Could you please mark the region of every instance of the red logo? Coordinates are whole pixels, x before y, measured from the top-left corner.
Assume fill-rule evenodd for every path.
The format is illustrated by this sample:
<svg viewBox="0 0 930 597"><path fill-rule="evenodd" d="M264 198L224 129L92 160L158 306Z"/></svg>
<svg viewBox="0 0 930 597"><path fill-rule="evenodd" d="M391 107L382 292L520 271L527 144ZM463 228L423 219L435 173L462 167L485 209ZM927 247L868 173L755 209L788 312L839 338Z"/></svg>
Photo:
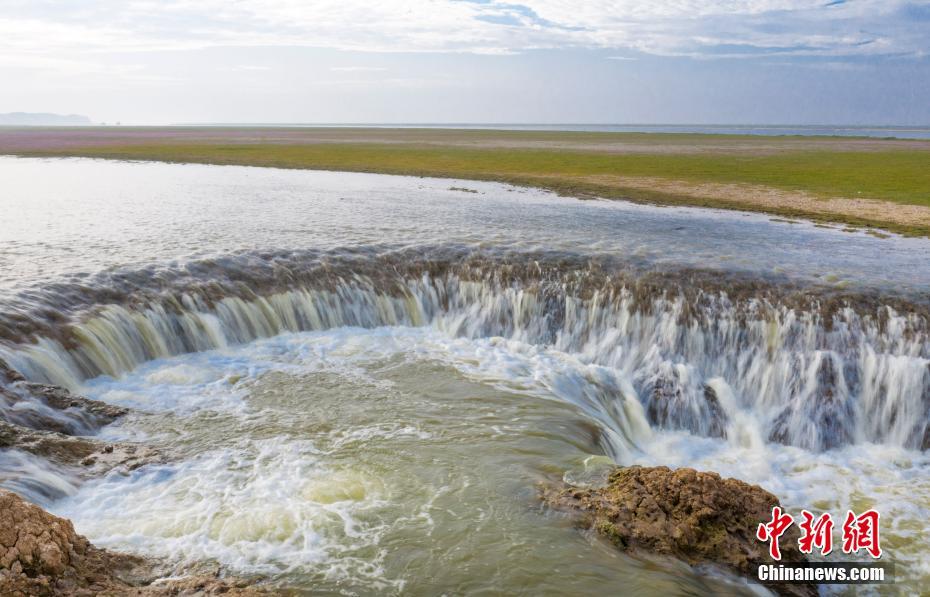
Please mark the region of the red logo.
<svg viewBox="0 0 930 597"><path fill-rule="evenodd" d="M875 509L870 509L858 516L848 510L842 529L842 552L852 554L864 549L874 558L880 558L882 554L879 531L880 514ZM824 557L833 551L833 534L834 522L830 513L823 513L818 518L806 510L801 510L802 521L798 524L802 534L798 541L799 549L802 553L811 554L816 547ZM772 509L772 516L769 522L759 524L756 534L758 540L769 542L769 553L774 560L782 559L778 540L794 522L794 518L775 505Z"/></svg>
<svg viewBox="0 0 930 597"><path fill-rule="evenodd" d="M874 559L882 556L882 550L880 546L879 529L880 513L871 508L857 517L852 511L848 511L843 526L843 553L855 553L864 548Z"/></svg>
<svg viewBox="0 0 930 597"><path fill-rule="evenodd" d="M804 520L799 524L802 534L798 542L800 551L807 554L812 553L814 546L818 548L822 555L827 555L833 550L832 533L834 525L832 517L829 513L824 513L819 517L815 519L813 515L806 510L802 510L801 514Z"/></svg>
<svg viewBox="0 0 930 597"><path fill-rule="evenodd" d="M760 541L769 541L770 545L769 549L771 557L775 560L781 560L781 555L778 541L780 537L793 523L793 518L789 514L784 514L779 506L772 507L772 520L768 523L759 524L756 535Z"/></svg>

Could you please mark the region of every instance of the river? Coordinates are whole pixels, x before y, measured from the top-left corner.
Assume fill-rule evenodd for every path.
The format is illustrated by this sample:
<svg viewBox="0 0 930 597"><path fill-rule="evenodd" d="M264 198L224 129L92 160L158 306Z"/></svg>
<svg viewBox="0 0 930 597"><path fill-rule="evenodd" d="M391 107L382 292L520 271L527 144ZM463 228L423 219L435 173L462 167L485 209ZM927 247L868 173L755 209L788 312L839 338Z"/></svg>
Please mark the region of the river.
<svg viewBox="0 0 930 597"><path fill-rule="evenodd" d="M539 505L539 487L559 482L595 482L610 463L695 467L762 485L793 511L881 510L884 547L897 564L898 588L906 592L930 584L927 527L930 516L930 335L930 240L880 237L753 214L569 198L504 184L381 175L242 167L0 157L0 358L28 378L132 410L98 434L110 442L145 442L168 456L164 461L91 480L14 448L0 452L0 484L73 521L77 530L99 546L150 556L175 573L213 565L230 574L262 577L274 587L317 592L432 594L478 592L683 594L756 591L738 580L662 560L629 556ZM25 404L0 408L13 421Z"/></svg>

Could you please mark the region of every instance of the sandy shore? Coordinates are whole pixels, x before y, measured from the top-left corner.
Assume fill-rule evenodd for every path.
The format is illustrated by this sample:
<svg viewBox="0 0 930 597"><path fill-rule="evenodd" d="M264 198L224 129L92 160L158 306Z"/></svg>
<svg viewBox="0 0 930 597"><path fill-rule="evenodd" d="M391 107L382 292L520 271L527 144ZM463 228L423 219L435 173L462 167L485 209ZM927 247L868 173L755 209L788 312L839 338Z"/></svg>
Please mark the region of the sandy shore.
<svg viewBox="0 0 930 597"><path fill-rule="evenodd" d="M897 226L930 228L930 207L915 205L904 205L874 199L839 197L825 198L803 191L789 191L759 185L712 183L695 183L686 181L657 178L612 176L584 176L580 182L620 189L631 189L643 191L665 193L698 202L706 201L709 206L742 209L826 221L837 221L843 223L855 223L860 221L864 225L871 223L894 230Z"/></svg>

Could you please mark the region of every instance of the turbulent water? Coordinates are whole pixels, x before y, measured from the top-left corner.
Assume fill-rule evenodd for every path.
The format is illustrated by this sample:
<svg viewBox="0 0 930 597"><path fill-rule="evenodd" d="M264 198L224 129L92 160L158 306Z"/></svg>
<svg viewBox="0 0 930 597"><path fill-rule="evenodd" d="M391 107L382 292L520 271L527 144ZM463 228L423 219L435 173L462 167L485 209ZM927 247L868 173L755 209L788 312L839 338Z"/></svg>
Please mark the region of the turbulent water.
<svg viewBox="0 0 930 597"><path fill-rule="evenodd" d="M731 579L622 555L537 505L538 484L591 480L611 462L691 466L762 484L793 510L881 510L884 547L894 557L904 592L930 582L926 521L930 515L930 259L930 241L881 238L742 214L570 199L496 184L370 175L243 168L0 158L2 227L0 236L0 358L31 381L60 385L88 397L132 409L131 414L99 431L106 440L146 442L168 455L162 462L92 480L13 448L0 453L0 482L68 518L97 544L156 557L177 572L214 563L229 574L256 575L283 589L360 592L600 592L611 589L660 594L752 590ZM45 407L38 398L0 404L2 418L20 424ZM92 428L67 411L56 414L71 434L91 433Z"/></svg>

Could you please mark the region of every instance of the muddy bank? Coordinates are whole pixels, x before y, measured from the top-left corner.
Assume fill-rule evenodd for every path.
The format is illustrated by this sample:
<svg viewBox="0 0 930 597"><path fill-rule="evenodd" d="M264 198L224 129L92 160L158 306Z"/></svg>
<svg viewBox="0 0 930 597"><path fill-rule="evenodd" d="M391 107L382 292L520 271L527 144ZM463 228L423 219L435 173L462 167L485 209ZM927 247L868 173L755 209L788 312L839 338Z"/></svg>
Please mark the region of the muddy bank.
<svg viewBox="0 0 930 597"><path fill-rule="evenodd" d="M580 526L593 529L624 551L649 553L678 559L693 565L717 565L754 581L760 564L773 563L765 543L758 541L755 536L758 525L771 517L772 506L780 505L777 497L757 486L733 479L725 479L714 473L683 469L632 466L612 470L605 486L598 488L567 487L543 492L543 499L550 507L578 514ZM793 527L780 539L782 563L806 562L806 557L797 547L798 531ZM814 585L779 585L768 587L782 595L818 595Z"/></svg>
<svg viewBox="0 0 930 597"><path fill-rule="evenodd" d="M781 189L758 184L701 182L664 178L609 175L591 175L572 178L561 176L556 179L591 186L591 191L596 194L599 190L610 196L629 194L630 198L648 200L648 195L638 196L642 193L657 197L656 202L736 209L797 217L814 221L867 226L877 225L882 228L905 233L912 230L923 236L930 225L930 207L922 205L902 204L879 199L840 196L823 197L809 191ZM663 195L668 198L665 202L657 198ZM544 187L546 178L540 177Z"/></svg>

